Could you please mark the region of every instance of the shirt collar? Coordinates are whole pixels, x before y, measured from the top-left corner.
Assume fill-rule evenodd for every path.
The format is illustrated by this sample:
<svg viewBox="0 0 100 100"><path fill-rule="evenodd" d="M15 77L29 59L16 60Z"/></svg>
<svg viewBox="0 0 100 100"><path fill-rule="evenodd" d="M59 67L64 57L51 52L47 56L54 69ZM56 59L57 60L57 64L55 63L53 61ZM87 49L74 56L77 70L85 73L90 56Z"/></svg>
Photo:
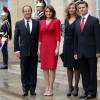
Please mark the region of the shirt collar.
<svg viewBox="0 0 100 100"><path fill-rule="evenodd" d="M87 19L89 15L88 13L84 16L82 16L82 19L84 17L84 19Z"/></svg>
<svg viewBox="0 0 100 100"><path fill-rule="evenodd" d="M27 20L27 19L24 18L25 24L27 21L32 22L32 19Z"/></svg>

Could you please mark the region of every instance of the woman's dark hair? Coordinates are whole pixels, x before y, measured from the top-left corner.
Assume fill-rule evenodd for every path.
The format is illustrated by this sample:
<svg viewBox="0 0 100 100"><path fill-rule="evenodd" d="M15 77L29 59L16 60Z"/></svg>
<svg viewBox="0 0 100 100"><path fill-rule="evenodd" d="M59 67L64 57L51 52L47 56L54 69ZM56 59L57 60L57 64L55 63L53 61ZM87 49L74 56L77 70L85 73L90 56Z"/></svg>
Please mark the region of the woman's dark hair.
<svg viewBox="0 0 100 100"><path fill-rule="evenodd" d="M55 18L56 16L56 12L53 6L49 5L47 6L46 6L44 10L44 15L47 9L51 10L49 11L52 12L52 17L50 18ZM46 20L46 16L45 14L45 18Z"/></svg>
<svg viewBox="0 0 100 100"><path fill-rule="evenodd" d="M65 16L67 19L71 19L69 18L71 17L69 13L69 9L71 5L74 5L76 10L75 15L77 18L78 14L78 9L77 5L73 2L71 2L65 9Z"/></svg>

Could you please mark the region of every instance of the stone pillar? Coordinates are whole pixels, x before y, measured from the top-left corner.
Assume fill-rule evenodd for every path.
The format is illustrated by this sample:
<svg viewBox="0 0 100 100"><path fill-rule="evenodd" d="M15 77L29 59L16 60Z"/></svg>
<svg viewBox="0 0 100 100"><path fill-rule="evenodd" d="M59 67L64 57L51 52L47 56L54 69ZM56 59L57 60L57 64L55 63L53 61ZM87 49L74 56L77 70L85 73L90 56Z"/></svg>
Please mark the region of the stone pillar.
<svg viewBox="0 0 100 100"><path fill-rule="evenodd" d="M30 5L34 10L34 0L17 0L17 7L18 13L18 17L21 18L23 17L22 12L22 7L25 5Z"/></svg>
<svg viewBox="0 0 100 100"><path fill-rule="evenodd" d="M18 9L17 8L18 4L17 0L8 0L8 7L11 14L11 18L12 26L12 39L9 44L12 48L13 45L13 39L14 33L15 23L18 18Z"/></svg>
<svg viewBox="0 0 100 100"><path fill-rule="evenodd" d="M93 1L90 0L86 0L87 4L88 2L89 8L89 12L91 15L96 16L96 0L91 0Z"/></svg>
<svg viewBox="0 0 100 100"><path fill-rule="evenodd" d="M75 0L66 0L68 4L73 1Z"/></svg>
<svg viewBox="0 0 100 100"><path fill-rule="evenodd" d="M57 15L56 13L57 17L58 18L61 20L62 24L64 23L64 10L67 5L67 4L71 2L71 0L50 0L50 4L53 5L54 9L55 8Z"/></svg>
<svg viewBox="0 0 100 100"><path fill-rule="evenodd" d="M22 8L24 5L28 5L32 6L33 10L34 8L34 0L8 0L8 6L10 10L12 19L12 26L14 26L16 21L22 18L23 18L22 12ZM14 29L14 28L13 27L13 29Z"/></svg>
<svg viewBox="0 0 100 100"><path fill-rule="evenodd" d="M15 23L16 21L22 19L23 18L22 9L22 8L24 5L28 5L32 6L33 10L34 8L34 0L8 0L8 7L11 13L12 23L12 29L13 33L14 33ZM14 35L14 34L13 34L13 35Z"/></svg>
<svg viewBox="0 0 100 100"><path fill-rule="evenodd" d="M54 6L55 9L57 14L57 19L58 17L61 21L63 25L64 22L64 12L65 8L69 3L73 1L74 0L50 0L50 4Z"/></svg>

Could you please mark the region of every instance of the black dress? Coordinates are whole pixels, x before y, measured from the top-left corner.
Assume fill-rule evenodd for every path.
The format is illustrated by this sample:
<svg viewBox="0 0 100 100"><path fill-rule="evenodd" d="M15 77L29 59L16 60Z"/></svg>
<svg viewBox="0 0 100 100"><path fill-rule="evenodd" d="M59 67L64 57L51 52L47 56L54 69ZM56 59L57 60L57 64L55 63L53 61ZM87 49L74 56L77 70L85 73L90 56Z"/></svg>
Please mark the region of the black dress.
<svg viewBox="0 0 100 100"><path fill-rule="evenodd" d="M78 60L75 60L74 57L74 35L75 27L75 23L77 19L72 23L70 24L68 20L65 20L65 26L64 39L63 52L63 58L64 56L63 63L64 67L73 68L78 68L79 66Z"/></svg>

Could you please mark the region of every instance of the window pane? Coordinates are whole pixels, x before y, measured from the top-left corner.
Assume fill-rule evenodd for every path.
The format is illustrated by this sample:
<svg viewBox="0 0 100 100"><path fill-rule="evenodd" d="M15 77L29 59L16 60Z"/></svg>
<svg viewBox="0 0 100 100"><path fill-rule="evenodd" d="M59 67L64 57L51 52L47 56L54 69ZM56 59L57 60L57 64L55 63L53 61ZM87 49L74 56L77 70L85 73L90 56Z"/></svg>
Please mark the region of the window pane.
<svg viewBox="0 0 100 100"><path fill-rule="evenodd" d="M100 20L100 0L96 0L96 15Z"/></svg>
<svg viewBox="0 0 100 100"><path fill-rule="evenodd" d="M100 9L98 12L98 17L100 21Z"/></svg>
<svg viewBox="0 0 100 100"><path fill-rule="evenodd" d="M100 9L100 0L98 0L98 9Z"/></svg>

